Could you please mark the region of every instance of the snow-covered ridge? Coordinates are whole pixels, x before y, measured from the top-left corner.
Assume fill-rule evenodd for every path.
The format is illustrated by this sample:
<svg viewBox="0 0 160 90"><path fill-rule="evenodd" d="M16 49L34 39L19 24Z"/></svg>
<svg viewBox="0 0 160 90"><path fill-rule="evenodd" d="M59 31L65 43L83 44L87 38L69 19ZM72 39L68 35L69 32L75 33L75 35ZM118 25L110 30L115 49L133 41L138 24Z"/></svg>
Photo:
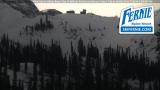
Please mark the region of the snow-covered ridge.
<svg viewBox="0 0 160 90"><path fill-rule="evenodd" d="M19 11L23 14L29 17L31 17L36 16L39 12L38 8L37 8L31 0L1 0L2 5L4 3L5 3L9 5L11 7Z"/></svg>

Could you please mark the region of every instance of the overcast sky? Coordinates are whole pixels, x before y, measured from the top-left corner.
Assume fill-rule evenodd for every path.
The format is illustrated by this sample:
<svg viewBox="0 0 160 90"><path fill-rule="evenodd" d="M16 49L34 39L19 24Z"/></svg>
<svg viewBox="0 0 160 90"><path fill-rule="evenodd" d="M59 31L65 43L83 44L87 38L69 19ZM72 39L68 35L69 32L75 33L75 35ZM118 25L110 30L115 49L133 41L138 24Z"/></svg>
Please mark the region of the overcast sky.
<svg viewBox="0 0 160 90"><path fill-rule="evenodd" d="M142 6L151 5L153 5L155 10L160 9L160 3L35 3L35 4L38 8L39 10L52 9L56 9L64 13L68 10L73 10L77 13L78 13L84 9L86 9L88 13L92 13L103 16L120 16L120 13L123 8L125 8L129 6L133 6L134 8Z"/></svg>

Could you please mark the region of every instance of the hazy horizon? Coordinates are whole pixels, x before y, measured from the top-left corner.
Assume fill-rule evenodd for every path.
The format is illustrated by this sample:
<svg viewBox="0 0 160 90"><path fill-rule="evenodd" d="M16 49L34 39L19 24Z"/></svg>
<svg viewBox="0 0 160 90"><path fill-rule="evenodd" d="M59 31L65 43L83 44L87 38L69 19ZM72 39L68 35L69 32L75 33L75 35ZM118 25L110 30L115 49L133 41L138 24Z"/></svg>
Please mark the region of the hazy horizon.
<svg viewBox="0 0 160 90"><path fill-rule="evenodd" d="M127 7L130 6L134 6L132 7L136 8L141 6L152 5L154 6L154 10L160 9L160 3L35 3L35 4L40 11L42 10L49 9L55 9L64 13L66 13L66 11L70 10L74 10L76 14L77 13L81 13L79 12L82 11L84 9L88 10L87 11L87 13L93 13L97 15L104 16L112 16L110 17L116 16L120 16L120 13L122 9Z"/></svg>

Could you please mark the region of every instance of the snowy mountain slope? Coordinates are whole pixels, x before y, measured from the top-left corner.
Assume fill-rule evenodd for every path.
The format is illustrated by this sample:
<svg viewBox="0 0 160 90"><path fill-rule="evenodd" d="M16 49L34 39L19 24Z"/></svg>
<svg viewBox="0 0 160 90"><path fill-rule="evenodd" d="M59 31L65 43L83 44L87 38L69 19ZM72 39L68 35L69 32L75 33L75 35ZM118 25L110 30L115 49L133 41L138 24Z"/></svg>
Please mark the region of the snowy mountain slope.
<svg viewBox="0 0 160 90"><path fill-rule="evenodd" d="M103 17L91 14L61 14L53 16L49 14L47 18L45 15L36 15L35 17L31 18L28 17L20 11L12 7L6 3L1 3L0 6L0 40L4 33L8 35L9 39L20 42L22 45L26 45L30 43L31 40L39 40L39 41L44 43L45 44L50 45L52 40L56 43L60 44L62 48L63 52L63 54L70 54L71 42L73 43L73 47L75 50L77 49L78 41L81 38L86 46L91 43L99 48L100 53L102 54L106 47L110 47L110 46L116 49L118 44L121 47L126 48L130 47L133 54L137 54L136 51L140 53L144 50L148 55L150 59L156 61L157 54L156 49L157 41L157 37L154 35L120 35L118 31L119 18L117 17ZM24 63L26 62L21 62L20 64L20 68L21 69L16 72L17 80L23 81L24 86L24 90L28 90L30 83L31 79L34 79L34 67L34 63L30 62ZM53 28L45 30L45 31L38 30L33 31L30 29L27 29L28 32L29 30L29 35L27 31L26 33L26 25L30 28L33 26L40 25L48 22L48 19L53 26ZM14 79L14 73L15 73L14 69L13 69L8 66L4 67L2 65L2 70L6 69L9 77L11 86L13 85ZM136 88L135 90L139 89L140 85L139 87L140 80L134 80L130 79L125 81L122 81L122 84L128 83L132 88ZM155 29L156 31L160 30L160 28L157 23L160 19L160 14L158 11L155 15ZM38 65L37 68L37 86L40 86L41 75L39 74L40 70L40 65ZM44 73L44 81L51 80L51 79L48 73ZM86 58L87 57L83 57L83 62ZM111 74L108 76L112 76L112 73L108 73ZM27 67L24 66L27 64ZM57 78L56 75L55 73L55 77ZM150 86L148 85L143 85L146 86ZM146 83L144 84L148 84L148 82ZM135 65L137 68L136 64ZM144 89L147 90L149 89Z"/></svg>
<svg viewBox="0 0 160 90"><path fill-rule="evenodd" d="M40 12L39 11L32 1L30 0L0 0L2 2L7 4L11 7L19 11L26 16L31 17L32 17L36 15Z"/></svg>
<svg viewBox="0 0 160 90"><path fill-rule="evenodd" d="M151 60L156 60L157 52L156 54L155 48L157 43L156 42L156 36L154 35L120 35L118 32L118 22L119 18L115 17L103 17L91 14L62 14L54 16L48 16L48 18L54 26L54 28L50 30L43 32L39 31L31 33L34 35L28 35L26 34L24 29L26 25L30 26L40 22L41 17L44 22L46 17L46 16L41 15L37 15L37 16L31 19L31 18L24 17L24 14L23 14L17 10L11 7L7 4L0 4L1 11L0 12L0 23L0 36L4 35L3 34L3 33L7 33L10 39L12 39L16 41L18 41L25 45L29 43L31 39L34 40L39 40L44 43L49 45L53 39L56 43L60 43L61 46L64 54L70 52L70 44L72 40L72 42L75 49L77 48L77 43L80 38L84 41L86 46L87 46L87 44L92 42L95 45L100 49L101 53L103 52L104 48L111 46L115 48L116 48L118 44L120 46L125 48L130 47L133 52L138 51L138 52L142 52L144 50L147 52ZM155 15L156 21L160 15L158 13L156 17ZM158 30L159 26L156 26L155 30Z"/></svg>
<svg viewBox="0 0 160 90"><path fill-rule="evenodd" d="M4 3L0 3L0 10L1 8L0 14L1 12L0 17L0 23L1 23L0 27L1 33L14 32L19 32L17 30L23 27L21 26L26 24L25 23L25 22L27 19L23 17L24 15L18 11L14 9L8 5Z"/></svg>

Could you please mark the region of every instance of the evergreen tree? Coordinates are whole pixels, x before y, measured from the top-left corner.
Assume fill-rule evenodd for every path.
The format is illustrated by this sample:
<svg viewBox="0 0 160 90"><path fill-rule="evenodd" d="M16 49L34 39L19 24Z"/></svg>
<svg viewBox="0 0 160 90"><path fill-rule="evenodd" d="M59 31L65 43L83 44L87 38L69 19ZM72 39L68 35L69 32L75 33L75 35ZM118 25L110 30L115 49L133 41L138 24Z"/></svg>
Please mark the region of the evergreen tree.
<svg viewBox="0 0 160 90"><path fill-rule="evenodd" d="M85 56L86 54L86 52L85 47L81 38L80 39L78 43L78 50L80 58L81 56Z"/></svg>

